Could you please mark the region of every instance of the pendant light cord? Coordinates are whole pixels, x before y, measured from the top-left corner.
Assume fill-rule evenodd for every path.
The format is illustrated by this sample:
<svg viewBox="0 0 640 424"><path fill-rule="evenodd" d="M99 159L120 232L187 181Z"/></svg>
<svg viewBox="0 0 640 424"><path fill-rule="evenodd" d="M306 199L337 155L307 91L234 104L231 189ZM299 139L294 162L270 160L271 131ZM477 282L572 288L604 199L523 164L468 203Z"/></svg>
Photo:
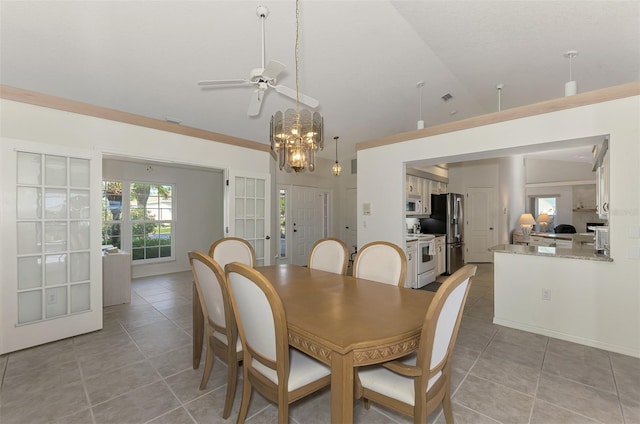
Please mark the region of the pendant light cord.
<svg viewBox="0 0 640 424"><path fill-rule="evenodd" d="M299 63L298 65L299 59L299 0L296 0L296 22L295 45L295 68L296 90L296 113L299 114Z"/></svg>

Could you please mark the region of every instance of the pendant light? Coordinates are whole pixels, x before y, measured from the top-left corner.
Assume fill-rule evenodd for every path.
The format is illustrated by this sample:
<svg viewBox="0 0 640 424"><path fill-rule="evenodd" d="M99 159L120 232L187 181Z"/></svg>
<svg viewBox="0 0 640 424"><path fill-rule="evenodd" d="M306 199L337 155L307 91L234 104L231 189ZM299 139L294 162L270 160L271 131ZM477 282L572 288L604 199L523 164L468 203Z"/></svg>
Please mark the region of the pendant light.
<svg viewBox="0 0 640 424"><path fill-rule="evenodd" d="M424 121L422 118L422 87L424 87L425 83L424 81L419 81L416 85L419 91L419 119L417 122L417 129L424 129Z"/></svg>
<svg viewBox="0 0 640 424"><path fill-rule="evenodd" d="M296 93L296 110L289 109L284 112L278 111L271 118L270 138L272 150L278 154L279 169L288 172L302 173L306 170L312 173L315 169L316 152L324 148L324 126L322 116L317 112L312 113L306 109L300 110L299 105L300 94L299 87L299 0L296 0L296 24L295 47L295 71Z"/></svg>
<svg viewBox="0 0 640 424"><path fill-rule="evenodd" d="M504 84L500 83L501 84L497 84L496 89L497 89L498 97L498 112L502 111L501 110L501 99L502 89L504 88Z"/></svg>
<svg viewBox="0 0 640 424"><path fill-rule="evenodd" d="M332 171L334 176L340 176L342 169L341 165L338 161L338 149L337 145L339 136L335 136L334 138L336 147L336 151L335 162L333 166L332 167Z"/></svg>
<svg viewBox="0 0 640 424"><path fill-rule="evenodd" d="M564 57L567 57L569 60L569 81L565 85L565 96L574 96L577 92L577 82L572 79L572 59L578 55L578 51L574 50L571 50L564 53Z"/></svg>

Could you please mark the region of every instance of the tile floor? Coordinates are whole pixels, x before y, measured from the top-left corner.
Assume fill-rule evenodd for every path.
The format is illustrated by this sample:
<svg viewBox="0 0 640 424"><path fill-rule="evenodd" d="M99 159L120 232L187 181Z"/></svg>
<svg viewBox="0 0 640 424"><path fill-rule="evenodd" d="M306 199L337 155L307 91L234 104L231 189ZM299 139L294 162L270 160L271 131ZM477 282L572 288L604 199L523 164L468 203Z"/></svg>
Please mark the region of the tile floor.
<svg viewBox="0 0 640 424"><path fill-rule="evenodd" d="M226 370L221 362L217 362L206 390L198 391L203 364L199 370L191 369L191 274L184 272L133 281L132 304L109 307L104 310L104 330L0 357L2 384L0 391L0 424L63 423L127 423L235 423L240 402L239 392L230 418L223 421L221 414L225 393ZM493 267L489 264L481 264L471 289L454 356L452 383L455 423L524 423L539 424L570 423L640 423L640 359L634 358L494 325L491 321L493 310ZM329 423L330 391L326 390L293 405L290 411L290 423ZM376 405L367 410L356 400L355 417L358 423L410 423L408 419ZM277 408L254 393L247 423L276 423ZM437 410L428 419L428 423L445 423L442 414Z"/></svg>

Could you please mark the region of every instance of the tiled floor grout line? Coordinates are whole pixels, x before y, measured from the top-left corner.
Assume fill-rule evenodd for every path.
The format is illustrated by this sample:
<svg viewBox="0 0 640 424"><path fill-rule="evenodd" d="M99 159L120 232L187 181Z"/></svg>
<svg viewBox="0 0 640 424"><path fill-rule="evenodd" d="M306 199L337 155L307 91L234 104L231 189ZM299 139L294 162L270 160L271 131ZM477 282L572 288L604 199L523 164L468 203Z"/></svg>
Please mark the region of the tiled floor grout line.
<svg viewBox="0 0 640 424"><path fill-rule="evenodd" d="M83 388L88 407L93 424L96 424L92 406L91 404L91 400L86 384L84 374L80 360L78 354L76 347L76 339L74 336L72 339L72 348L75 360L78 367ZM80 411L75 411L78 412Z"/></svg>
<svg viewBox="0 0 640 424"><path fill-rule="evenodd" d="M493 334L490 338L488 342L486 343L465 374L463 378L458 385L455 390L451 395L452 403L456 394L460 389L464 383L474 367L477 363L482 355L486 350L496 336L498 332L497 328ZM484 416L481 412L475 410L458 402L456 402L458 405L463 406L467 409ZM444 413L441 411L436 418L436 420ZM470 317L475 320L477 318ZM455 346L454 349L455 352Z"/></svg>
<svg viewBox="0 0 640 424"><path fill-rule="evenodd" d="M609 364L612 375L617 397L621 415L623 419L623 423L627 422L625 414L624 409L622 406L622 401L618 387L618 383L614 369L613 363L610 352L607 352L607 356L609 360Z"/></svg>
<svg viewBox="0 0 640 424"><path fill-rule="evenodd" d="M528 422L530 423L533 417L533 413L535 409L538 391L545 361L548 350L550 340L548 336L546 339L545 347L542 360L540 364L538 377L536 382L536 386L534 391L533 400L529 416Z"/></svg>

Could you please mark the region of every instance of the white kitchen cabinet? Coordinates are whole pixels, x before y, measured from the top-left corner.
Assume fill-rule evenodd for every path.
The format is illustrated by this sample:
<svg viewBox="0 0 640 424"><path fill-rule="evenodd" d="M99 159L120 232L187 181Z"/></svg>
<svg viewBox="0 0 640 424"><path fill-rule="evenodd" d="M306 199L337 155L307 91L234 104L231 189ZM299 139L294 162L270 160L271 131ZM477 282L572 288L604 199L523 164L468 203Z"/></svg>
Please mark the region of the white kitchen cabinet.
<svg viewBox="0 0 640 424"><path fill-rule="evenodd" d="M407 271L405 283L405 287L415 287L417 280L417 265L418 267L417 258L417 240L406 242Z"/></svg>
<svg viewBox="0 0 640 424"><path fill-rule="evenodd" d="M420 192L418 188L418 179L420 178L412 175L406 175L406 193L409 195L415 195L420 194Z"/></svg>
<svg viewBox="0 0 640 424"><path fill-rule="evenodd" d="M431 192L432 194L431 187L431 181L427 179L423 179L422 184L422 205L424 214L431 214Z"/></svg>
<svg viewBox="0 0 640 424"><path fill-rule="evenodd" d="M609 153L608 151L604 154L601 165L597 169L597 190L596 195L597 211L599 219L608 219L608 213L610 208L609 199Z"/></svg>
<svg viewBox="0 0 640 424"><path fill-rule="evenodd" d="M608 140L606 138L602 145L598 148L594 150L594 166L593 171L597 172L596 179L597 184L596 197L596 211L600 219L608 219L608 213L610 209L609 188L609 165L610 161L609 157Z"/></svg>
<svg viewBox="0 0 640 424"><path fill-rule="evenodd" d="M436 263L435 273L437 277L446 271L446 253L445 236L435 238Z"/></svg>
<svg viewBox="0 0 640 424"><path fill-rule="evenodd" d="M556 244L554 245L558 248L562 248L571 249L573 245L573 241L571 240L556 239Z"/></svg>

